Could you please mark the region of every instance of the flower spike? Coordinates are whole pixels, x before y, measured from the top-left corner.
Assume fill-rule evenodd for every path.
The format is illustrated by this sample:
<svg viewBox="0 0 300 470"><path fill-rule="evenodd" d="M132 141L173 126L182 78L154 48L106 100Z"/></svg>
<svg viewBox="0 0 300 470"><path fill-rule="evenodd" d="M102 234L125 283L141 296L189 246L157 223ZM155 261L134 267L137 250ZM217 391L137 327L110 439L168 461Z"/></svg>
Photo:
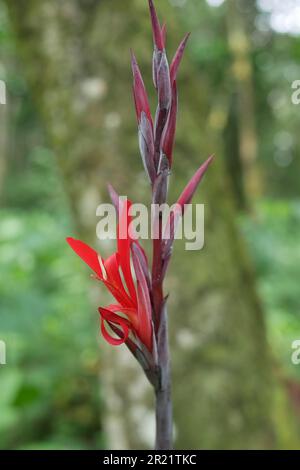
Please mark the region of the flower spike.
<svg viewBox="0 0 300 470"><path fill-rule="evenodd" d="M132 230L131 201L121 197L109 183L108 192L115 208L118 221L116 251L104 260L95 250L79 240L67 237L67 242L73 250L95 273L93 277L104 285L113 297L112 303L98 308L100 316L100 328L104 339L113 346L125 345L142 367L148 380L155 389L156 399L157 438L156 449L161 450L172 448L172 411L170 395L171 386L166 303L168 298L164 292L164 281L172 253L177 224L191 202L196 190L213 159L213 155L201 165L179 196L177 203L173 205L165 225L162 211L168 198L168 190L175 138L178 106L177 76L190 33L186 35L180 43L170 67L165 49L167 32L165 23L161 26L152 0L148 0L152 27L154 47L152 66L152 75L158 103L154 123L152 117L147 92L135 55L131 50L131 64L133 76L133 94L138 126L139 147L144 167L151 184L151 232L152 236L151 271L147 255L137 238L137 229Z"/></svg>

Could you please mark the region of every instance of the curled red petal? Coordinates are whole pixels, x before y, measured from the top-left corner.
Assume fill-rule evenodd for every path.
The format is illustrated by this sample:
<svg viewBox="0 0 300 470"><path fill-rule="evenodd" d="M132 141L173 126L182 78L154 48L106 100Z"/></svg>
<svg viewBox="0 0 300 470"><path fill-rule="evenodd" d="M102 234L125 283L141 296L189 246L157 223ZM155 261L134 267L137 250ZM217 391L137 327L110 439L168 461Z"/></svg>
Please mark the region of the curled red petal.
<svg viewBox="0 0 300 470"><path fill-rule="evenodd" d="M119 304L111 304L106 308L109 310L114 313L120 313L125 314L129 321L133 329L137 329L137 311L135 307L127 307L123 305Z"/></svg>
<svg viewBox="0 0 300 470"><path fill-rule="evenodd" d="M101 266L99 262L99 256L97 252L92 248L83 242L75 239L71 237L65 239L73 250L91 269L97 274L100 279L103 279L103 275Z"/></svg>
<svg viewBox="0 0 300 470"><path fill-rule="evenodd" d="M109 310L101 307L98 309L101 316L101 331L103 336L108 343L115 346L121 345L127 341L129 334L129 325L127 321L121 317L120 317ZM107 330L105 324L105 320L109 324L118 325L116 326L120 327L123 335L123 338L118 339L112 336Z"/></svg>

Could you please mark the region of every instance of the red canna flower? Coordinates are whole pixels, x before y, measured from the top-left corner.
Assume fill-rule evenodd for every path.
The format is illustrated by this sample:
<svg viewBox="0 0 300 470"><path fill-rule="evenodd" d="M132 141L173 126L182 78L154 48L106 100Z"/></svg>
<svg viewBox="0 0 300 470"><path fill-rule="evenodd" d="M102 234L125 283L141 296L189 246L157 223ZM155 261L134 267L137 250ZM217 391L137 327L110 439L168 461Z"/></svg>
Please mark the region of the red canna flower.
<svg viewBox="0 0 300 470"><path fill-rule="evenodd" d="M127 342L131 337L131 347L135 346L145 353L145 347L150 354L153 348L153 337L152 314L148 282L144 270L148 268L147 260L143 251L135 239L131 238L128 230L131 219L128 213L131 204L129 200L124 206L120 214L117 245L117 252L104 260L95 250L79 240L72 238L67 238L67 242L79 257L94 271L96 279L102 281L113 296L116 302L104 307L99 308L101 319L101 330L104 337L111 345L119 345ZM117 334L118 338L113 337L107 329L106 323ZM136 280L132 276L131 261L132 259ZM126 233L126 237L122 238L119 233Z"/></svg>

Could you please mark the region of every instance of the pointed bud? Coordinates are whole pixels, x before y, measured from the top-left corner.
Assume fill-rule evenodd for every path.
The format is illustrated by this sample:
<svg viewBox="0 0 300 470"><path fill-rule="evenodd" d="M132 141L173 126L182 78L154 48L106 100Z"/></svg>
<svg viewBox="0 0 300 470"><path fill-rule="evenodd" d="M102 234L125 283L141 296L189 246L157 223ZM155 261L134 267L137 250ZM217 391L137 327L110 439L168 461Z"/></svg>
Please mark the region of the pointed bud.
<svg viewBox="0 0 300 470"><path fill-rule="evenodd" d="M170 73L169 66L167 58L165 51L163 51L161 55L161 59L158 66L157 73L157 85L159 105L160 109L169 109L171 102L171 90Z"/></svg>
<svg viewBox="0 0 300 470"><path fill-rule="evenodd" d="M194 194L204 175L210 164L213 160L215 156L210 156L204 163L197 171L185 188L181 194L178 200L175 205L172 205L173 209L170 215L164 231L164 236L165 242L163 248L163 253L164 263L163 270L165 274L167 267L171 257L172 248L178 223L180 219L184 214L185 208L186 205L190 204Z"/></svg>
<svg viewBox="0 0 300 470"><path fill-rule="evenodd" d="M177 202L181 207L185 207L183 205L190 204L195 192L203 177L214 158L214 154L208 158L196 172L195 174L189 182L181 194Z"/></svg>
<svg viewBox="0 0 300 470"><path fill-rule="evenodd" d="M179 66L181 62L186 45L190 35L188 32L180 44L176 52L172 62L171 65L170 69L171 85L176 79L176 78Z"/></svg>
<svg viewBox="0 0 300 470"><path fill-rule="evenodd" d="M136 111L138 121L139 123L141 118L141 114L143 111L146 115L150 123L152 124L152 120L150 108L148 98L142 76L135 57L132 51L131 56L132 54L131 62L134 81L133 89Z"/></svg>
<svg viewBox="0 0 300 470"><path fill-rule="evenodd" d="M163 25L161 29L161 33L163 41L164 49L166 46L166 40L167 32L166 23L163 23Z"/></svg>
<svg viewBox="0 0 300 470"><path fill-rule="evenodd" d="M162 31L160 25L154 5L152 0L149 0L149 6L152 25L154 43L158 50L162 51L164 48L164 43Z"/></svg>
<svg viewBox="0 0 300 470"><path fill-rule="evenodd" d="M172 88L172 101L170 110L165 128L162 137L162 141L161 146L162 152L168 157L170 168L172 165L172 157L175 138L177 117L178 99L176 80L175 82L174 80Z"/></svg>
<svg viewBox="0 0 300 470"><path fill-rule="evenodd" d="M148 176L151 183L153 183L156 177L156 173L154 161L154 140L152 122L151 124L149 120L144 111L143 110L140 116L139 131L139 146L141 155L145 170Z"/></svg>

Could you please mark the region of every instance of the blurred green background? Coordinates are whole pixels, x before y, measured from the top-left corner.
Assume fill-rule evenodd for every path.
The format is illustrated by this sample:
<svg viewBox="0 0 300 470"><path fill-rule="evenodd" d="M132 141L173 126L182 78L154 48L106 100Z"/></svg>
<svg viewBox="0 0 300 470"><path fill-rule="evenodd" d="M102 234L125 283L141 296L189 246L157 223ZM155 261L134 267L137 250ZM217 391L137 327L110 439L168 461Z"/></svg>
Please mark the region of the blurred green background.
<svg viewBox="0 0 300 470"><path fill-rule="evenodd" d="M7 344L7 365L0 367L0 449L89 448L151 446L153 420L141 401L151 408L138 370L132 369L130 356L107 349L98 332L97 306L105 294L91 291L89 273L71 253L64 240L67 235L80 233L86 240L94 240L97 220L94 212L101 201L109 201L104 187L108 180L135 199L148 197L137 146L128 51L130 46L135 48L148 84L151 88L151 36L146 0L40 0L0 1L0 77L7 85L7 105L0 105L0 337ZM300 253L299 142L300 106L292 103L292 83L300 78L300 9L298 1L256 0L159 0L158 11L167 22L171 53L187 29L192 32L181 76L178 138L171 195L176 195L196 166L210 153L216 153L218 161L203 183L207 215L206 248L195 258L178 247L169 280L174 376L175 423L178 447L233 448L300 448L300 365L291 364L292 342L300 337ZM125 394L128 383L136 383L135 393ZM190 334L200 328L196 340ZM115 372L118 383L109 376Z"/></svg>

